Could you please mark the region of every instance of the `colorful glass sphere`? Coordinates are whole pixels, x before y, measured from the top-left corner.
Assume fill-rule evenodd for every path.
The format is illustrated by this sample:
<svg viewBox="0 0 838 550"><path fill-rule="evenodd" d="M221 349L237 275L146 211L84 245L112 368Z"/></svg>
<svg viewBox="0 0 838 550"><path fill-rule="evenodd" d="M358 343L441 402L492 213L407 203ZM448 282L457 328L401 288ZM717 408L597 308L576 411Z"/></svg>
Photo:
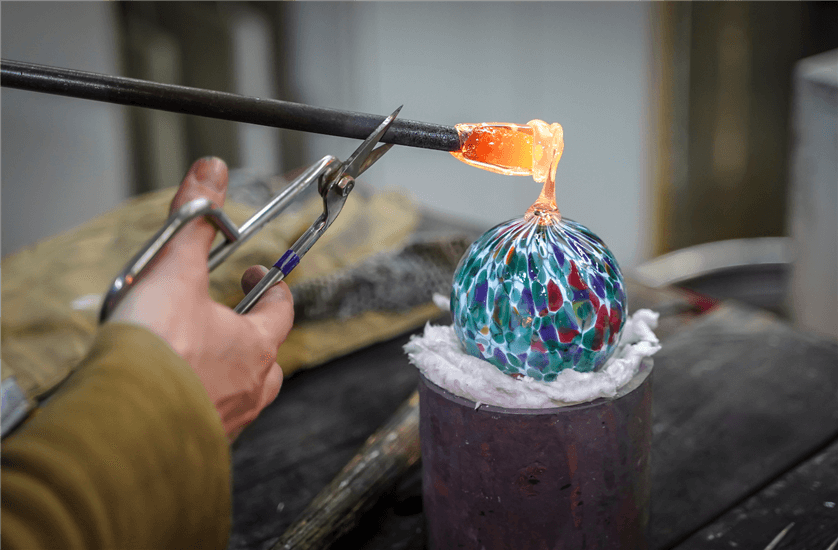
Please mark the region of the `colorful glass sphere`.
<svg viewBox="0 0 838 550"><path fill-rule="evenodd" d="M451 308L455 332L468 354L488 360L507 375L527 375L537 380L552 381L565 368L588 372L600 368L614 351L626 318L626 298L624 280L615 258L601 239L583 225L571 220L561 219L551 224L538 223L536 219L520 218L500 224L484 234L470 246L457 267L451 294Z"/></svg>

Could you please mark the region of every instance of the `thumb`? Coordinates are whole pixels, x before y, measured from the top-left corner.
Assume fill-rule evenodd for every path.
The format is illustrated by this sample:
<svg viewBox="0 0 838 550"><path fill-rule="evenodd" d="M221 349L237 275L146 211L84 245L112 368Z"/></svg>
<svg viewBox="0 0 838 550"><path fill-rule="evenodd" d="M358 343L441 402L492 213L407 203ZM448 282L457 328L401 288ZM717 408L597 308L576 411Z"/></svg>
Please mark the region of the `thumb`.
<svg viewBox="0 0 838 550"><path fill-rule="evenodd" d="M269 271L265 266L255 265L247 269L242 275L241 284L242 289L245 295L247 295Z"/></svg>
<svg viewBox="0 0 838 550"><path fill-rule="evenodd" d="M226 164L221 159L214 157L205 157L193 163L183 180L171 203L170 212L173 213L192 200L203 197L212 201L220 208L224 203L228 182L228 172ZM193 252L204 260L209 252L216 232L215 226L206 219L197 219L189 224L173 242L178 248L180 253Z"/></svg>

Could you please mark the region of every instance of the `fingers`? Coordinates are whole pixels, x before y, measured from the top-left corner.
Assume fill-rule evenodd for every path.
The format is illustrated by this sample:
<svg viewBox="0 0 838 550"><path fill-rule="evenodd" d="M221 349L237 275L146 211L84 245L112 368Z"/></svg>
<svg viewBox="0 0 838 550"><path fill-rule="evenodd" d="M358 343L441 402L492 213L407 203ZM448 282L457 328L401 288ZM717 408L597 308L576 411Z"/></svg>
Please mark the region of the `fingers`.
<svg viewBox="0 0 838 550"><path fill-rule="evenodd" d="M185 204L194 199L204 197L209 199L219 206L224 204L228 181L228 171L225 163L220 159L213 157L205 157L195 162L186 175L171 203L170 212L174 212ZM180 252L191 252L205 258L209 251L216 232L215 228L209 221L202 219L191 222L190 227L184 228L181 233L173 242L177 244Z"/></svg>
<svg viewBox="0 0 838 550"><path fill-rule="evenodd" d="M206 197L213 201L220 206L223 205L226 194L228 179L227 167L223 160L215 157L204 157L194 162L184 178L171 204L171 212L173 212L191 200L201 197Z"/></svg>
<svg viewBox="0 0 838 550"><path fill-rule="evenodd" d="M262 390L262 394L259 409L263 409L276 399L281 387L283 379L283 372L278 364L274 363L271 367L265 380Z"/></svg>
<svg viewBox="0 0 838 550"><path fill-rule="evenodd" d="M249 267L242 275L241 284L242 290L246 296L268 272L268 268L257 265Z"/></svg>
<svg viewBox="0 0 838 550"><path fill-rule="evenodd" d="M287 285L284 281L271 287L260 299L247 315L253 321L263 329L270 337L277 347L285 340L292 327L294 317L293 298ZM242 286L248 292L267 270L260 266L255 266L248 269L242 277Z"/></svg>

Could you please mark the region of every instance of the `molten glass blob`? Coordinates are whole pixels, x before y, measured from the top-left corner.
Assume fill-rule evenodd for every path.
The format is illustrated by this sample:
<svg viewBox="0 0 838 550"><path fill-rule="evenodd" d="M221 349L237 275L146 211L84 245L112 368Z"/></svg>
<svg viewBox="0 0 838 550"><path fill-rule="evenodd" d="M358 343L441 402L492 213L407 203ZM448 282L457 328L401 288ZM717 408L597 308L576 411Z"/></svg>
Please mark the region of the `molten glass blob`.
<svg viewBox="0 0 838 550"><path fill-rule="evenodd" d="M617 262L603 241L581 224L562 218L555 202L555 172L563 150L562 126L536 121L529 122L529 132L515 124L458 125L464 145L461 152L464 162L497 172L509 174L530 174L543 185L540 196L523 217L496 226L474 242L461 260L455 273L451 296L451 308L455 331L468 354L486 359L506 374L531 376L537 380L552 381L565 368L586 372L600 368L614 351L626 318L626 299L624 281ZM529 158L523 152L522 143L531 138ZM512 144L498 143L499 136L511 136Z"/></svg>
<svg viewBox="0 0 838 550"><path fill-rule="evenodd" d="M536 182L544 184L537 200L527 211L527 216L536 218L539 224L550 224L560 222L561 216L555 202L555 173L564 148L562 127L556 123L550 125L538 119L529 122L526 126L510 123L456 124L461 143L461 149L450 153L457 159L476 167L505 175L531 175Z"/></svg>
<svg viewBox="0 0 838 550"><path fill-rule="evenodd" d="M507 123L482 123L478 124L457 124L456 128L460 137L461 150L450 152L455 158L473 166L505 175L531 175L533 160L532 154L533 142L533 129L529 126Z"/></svg>

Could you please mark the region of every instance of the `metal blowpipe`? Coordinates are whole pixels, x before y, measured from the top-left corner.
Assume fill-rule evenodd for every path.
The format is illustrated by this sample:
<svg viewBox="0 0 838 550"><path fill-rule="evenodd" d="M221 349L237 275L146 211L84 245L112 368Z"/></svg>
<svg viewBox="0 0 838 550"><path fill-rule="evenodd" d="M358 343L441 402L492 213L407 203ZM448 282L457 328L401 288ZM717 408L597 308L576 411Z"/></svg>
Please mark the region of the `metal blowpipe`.
<svg viewBox="0 0 838 550"><path fill-rule="evenodd" d="M38 92L154 109L335 136L364 139L384 120L383 116L318 107L278 100L243 96L229 93L82 71L52 67L4 59L0 61L0 86ZM397 119L381 139L382 143L447 151L454 151L460 148L459 135L454 127L407 120Z"/></svg>

